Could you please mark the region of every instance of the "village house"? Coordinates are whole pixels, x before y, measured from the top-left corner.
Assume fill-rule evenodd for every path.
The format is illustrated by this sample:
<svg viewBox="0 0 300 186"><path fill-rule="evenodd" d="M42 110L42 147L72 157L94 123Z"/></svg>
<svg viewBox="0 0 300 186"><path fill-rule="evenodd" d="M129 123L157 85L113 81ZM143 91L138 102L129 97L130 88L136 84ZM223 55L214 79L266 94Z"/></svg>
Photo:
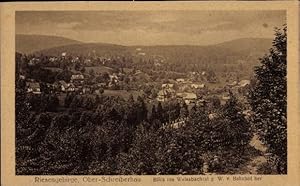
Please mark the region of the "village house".
<svg viewBox="0 0 300 186"><path fill-rule="evenodd" d="M111 75L109 75L110 81L112 83L117 83L119 80L118 76L114 73Z"/></svg>
<svg viewBox="0 0 300 186"><path fill-rule="evenodd" d="M233 82L227 84L228 87L233 87L237 85L238 84L237 81L233 81Z"/></svg>
<svg viewBox="0 0 300 186"><path fill-rule="evenodd" d="M147 55L146 54L145 52L139 52L138 55L143 56Z"/></svg>
<svg viewBox="0 0 300 186"><path fill-rule="evenodd" d="M25 75L19 75L19 79L25 80L26 79Z"/></svg>
<svg viewBox="0 0 300 186"><path fill-rule="evenodd" d="M56 62L58 60L57 57L50 57L49 60L51 62Z"/></svg>
<svg viewBox="0 0 300 186"><path fill-rule="evenodd" d="M202 98L199 99L197 98L198 99L196 103L197 106L204 106L208 104L209 102Z"/></svg>
<svg viewBox="0 0 300 186"><path fill-rule="evenodd" d="M241 94L246 95L248 93L248 89L250 85L250 80L241 80L238 84L237 88L238 86L238 93Z"/></svg>
<svg viewBox="0 0 300 186"><path fill-rule="evenodd" d="M178 86L179 91L186 92L184 91L189 91L190 89L190 88L189 84L180 84L182 85Z"/></svg>
<svg viewBox="0 0 300 186"><path fill-rule="evenodd" d="M250 80L242 80L237 84L241 87L246 87L246 86L250 85Z"/></svg>
<svg viewBox="0 0 300 186"><path fill-rule="evenodd" d="M46 87L49 88L53 88L53 85L49 83L46 83Z"/></svg>
<svg viewBox="0 0 300 186"><path fill-rule="evenodd" d="M41 60L37 58L33 58L29 61L28 65L31 66L38 64L40 61Z"/></svg>
<svg viewBox="0 0 300 186"><path fill-rule="evenodd" d="M223 95L222 96L222 100L225 100L226 101L230 99L231 98L230 95L225 94Z"/></svg>
<svg viewBox="0 0 300 186"><path fill-rule="evenodd" d="M99 83L96 85L100 88L106 88L107 84L105 83Z"/></svg>
<svg viewBox="0 0 300 186"><path fill-rule="evenodd" d="M235 81L231 84L229 84L230 86L230 90L233 92L231 93L238 94L246 94L247 92L247 88L250 84L250 80L242 80L239 82Z"/></svg>
<svg viewBox="0 0 300 186"><path fill-rule="evenodd" d="M197 72L189 72L188 76L189 75L191 77L193 77L199 75L199 73Z"/></svg>
<svg viewBox="0 0 300 186"><path fill-rule="evenodd" d="M56 82L52 85L54 89L55 88L57 90L64 92L74 92L76 89L75 85L72 83L67 83L63 80L59 80L61 81Z"/></svg>
<svg viewBox="0 0 300 186"><path fill-rule="evenodd" d="M172 90L174 88L174 84L166 83L167 84L162 84L162 88L165 89L171 88Z"/></svg>
<svg viewBox="0 0 300 186"><path fill-rule="evenodd" d="M68 86L68 85L65 81L61 80L57 83L59 83L60 89L61 91L65 92L67 90Z"/></svg>
<svg viewBox="0 0 300 186"><path fill-rule="evenodd" d="M179 78L175 80L179 83L184 83L185 81L185 79L181 78Z"/></svg>
<svg viewBox="0 0 300 186"><path fill-rule="evenodd" d="M169 88L165 89L163 89L158 92L158 95L157 100L161 102L162 102L166 101L175 97L175 91L173 89Z"/></svg>
<svg viewBox="0 0 300 186"><path fill-rule="evenodd" d="M197 80L197 78L198 78L200 74L197 72L189 72L188 75L189 79L193 81Z"/></svg>
<svg viewBox="0 0 300 186"><path fill-rule="evenodd" d="M197 95L195 93L191 93L185 92L183 93L177 93L176 96L178 99L182 99L185 103L189 105L189 104L196 103L197 101Z"/></svg>
<svg viewBox="0 0 300 186"><path fill-rule="evenodd" d="M39 94L41 94L40 84L36 82L26 82L26 89L28 93Z"/></svg>
<svg viewBox="0 0 300 186"><path fill-rule="evenodd" d="M67 89L68 92L74 92L76 87L75 86L73 83L69 83Z"/></svg>
<svg viewBox="0 0 300 186"><path fill-rule="evenodd" d="M155 62L154 65L157 67L159 67L163 65L159 62Z"/></svg>
<svg viewBox="0 0 300 186"><path fill-rule="evenodd" d="M74 63L81 61L79 59L79 57L75 57L77 58L72 59L71 62Z"/></svg>
<svg viewBox="0 0 300 186"><path fill-rule="evenodd" d="M89 65L93 64L92 63L90 59L85 59L84 62L84 64L89 66Z"/></svg>
<svg viewBox="0 0 300 186"><path fill-rule="evenodd" d="M191 84L191 88L198 89L200 89L205 88L205 84L199 84L193 83L195 84Z"/></svg>
<svg viewBox="0 0 300 186"><path fill-rule="evenodd" d="M226 103L231 97L229 93L223 93L223 94L220 100L221 101L221 105L225 105Z"/></svg>
<svg viewBox="0 0 300 186"><path fill-rule="evenodd" d="M142 71L140 70L136 70L135 74L133 75L138 75L142 73Z"/></svg>
<svg viewBox="0 0 300 186"><path fill-rule="evenodd" d="M182 83L187 84L189 85L193 83L193 80L192 82L189 78L188 80L186 80Z"/></svg>
<svg viewBox="0 0 300 186"><path fill-rule="evenodd" d="M185 93L184 97L183 98L186 104L196 103L197 97L198 96L194 93Z"/></svg>
<svg viewBox="0 0 300 186"><path fill-rule="evenodd" d="M162 91L161 89L158 93L157 100L163 102L173 98L175 98L175 90L172 88L174 88L174 84L168 83L164 83L166 84L162 84Z"/></svg>
<svg viewBox="0 0 300 186"><path fill-rule="evenodd" d="M69 82L76 84L83 84L84 82L84 76L81 74L73 74L71 77L71 81Z"/></svg>

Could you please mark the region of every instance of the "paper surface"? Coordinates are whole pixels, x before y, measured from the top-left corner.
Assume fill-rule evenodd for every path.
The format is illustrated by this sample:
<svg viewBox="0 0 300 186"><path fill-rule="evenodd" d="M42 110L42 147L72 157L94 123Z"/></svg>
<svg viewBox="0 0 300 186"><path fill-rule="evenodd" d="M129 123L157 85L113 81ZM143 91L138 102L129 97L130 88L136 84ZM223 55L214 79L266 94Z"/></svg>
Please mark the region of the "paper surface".
<svg viewBox="0 0 300 186"><path fill-rule="evenodd" d="M269 1L267 2L160 2L106 2L52 3L11 3L1 4L1 101L1 171L2 185L6 186L19 185L86 185L177 185L279 185L300 185L299 178L300 168L299 153L300 149L299 128L299 73L299 19L298 2L288 1L279 1L273 2ZM119 176L82 175L78 176L72 175L41 176L37 175L16 175L15 170L15 96L15 35L16 31L15 16L17 11L109 11L166 11L183 10L187 12L192 11L246 11L263 11L278 10L286 12L286 22L288 30L287 39L288 48L287 57L287 101L288 161L288 168L287 175L185 175L181 176L177 175L151 175L141 176L137 175ZM190 180L184 181L179 181L179 178L187 178ZM244 177L244 181L238 178L239 176Z"/></svg>

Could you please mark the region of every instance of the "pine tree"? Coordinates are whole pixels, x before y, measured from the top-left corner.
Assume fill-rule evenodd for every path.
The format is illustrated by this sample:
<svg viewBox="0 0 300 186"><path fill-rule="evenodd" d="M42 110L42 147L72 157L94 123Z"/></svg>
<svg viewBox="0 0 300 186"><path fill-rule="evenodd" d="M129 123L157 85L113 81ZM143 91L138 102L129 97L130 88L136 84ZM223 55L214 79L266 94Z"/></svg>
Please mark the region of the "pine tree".
<svg viewBox="0 0 300 186"><path fill-rule="evenodd" d="M163 110L162 105L160 101L157 106L157 113L156 111L157 115L157 119L161 121L162 123L166 120L163 118L164 108Z"/></svg>
<svg viewBox="0 0 300 186"><path fill-rule="evenodd" d="M16 95L15 99L16 103L15 107L16 121L16 128L20 127L20 128L24 127L27 123L28 118L30 113L29 111L31 110L31 106L27 98L26 97L26 92L22 90L18 89L16 89Z"/></svg>
<svg viewBox="0 0 300 186"><path fill-rule="evenodd" d="M157 115L156 111L157 113L155 105L153 105L152 108L150 120L153 121L156 119L157 119Z"/></svg>
<svg viewBox="0 0 300 186"><path fill-rule="evenodd" d="M179 118L180 116L180 104L178 101L176 104L175 112L174 115L175 113L175 118Z"/></svg>
<svg viewBox="0 0 300 186"><path fill-rule="evenodd" d="M249 101L254 112L253 121L255 127L260 138L263 142L268 147L268 151L272 153L278 161L277 168L278 173L283 174L287 174L287 112L287 74L286 70L287 66L286 56L287 46L287 27L285 26L281 29L275 29L275 38L273 41L273 46L269 51L269 53L260 59L261 65L255 69L255 77L257 81L252 88L249 95Z"/></svg>
<svg viewBox="0 0 300 186"><path fill-rule="evenodd" d="M250 123L246 120L242 112L242 108L237 99L231 92L230 94L230 98L226 103L223 109L222 118L224 125L227 125L228 127L224 126L224 133L226 133L226 136L224 136L225 142L232 147L242 148L249 144L250 141L253 135L252 134Z"/></svg>
<svg viewBox="0 0 300 186"><path fill-rule="evenodd" d="M183 118L187 117L189 115L188 108L187 104L185 103L184 102L180 110L180 117Z"/></svg>
<svg viewBox="0 0 300 186"><path fill-rule="evenodd" d="M140 122L147 119L147 110L146 105L142 97L140 96L138 96L137 99L136 104L137 114L138 122Z"/></svg>

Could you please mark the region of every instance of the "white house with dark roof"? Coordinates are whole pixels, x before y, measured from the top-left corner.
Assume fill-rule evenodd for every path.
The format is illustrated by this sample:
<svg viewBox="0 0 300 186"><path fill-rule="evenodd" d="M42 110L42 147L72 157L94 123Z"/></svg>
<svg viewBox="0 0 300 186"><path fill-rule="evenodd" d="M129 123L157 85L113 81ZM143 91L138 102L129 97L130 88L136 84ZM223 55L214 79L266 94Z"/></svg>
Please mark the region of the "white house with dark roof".
<svg viewBox="0 0 300 186"><path fill-rule="evenodd" d="M67 90L68 86L68 85L64 80L60 80L59 83L61 91L65 92Z"/></svg>
<svg viewBox="0 0 300 186"><path fill-rule="evenodd" d="M200 89L205 88L205 84L201 84L193 83L192 85L191 83L191 88L198 89Z"/></svg>
<svg viewBox="0 0 300 186"><path fill-rule="evenodd" d="M40 84L36 82L26 82L26 89L28 93L39 94L41 94Z"/></svg>
<svg viewBox="0 0 300 186"><path fill-rule="evenodd" d="M185 82L185 79L184 78L179 78L175 80L179 83L181 83Z"/></svg>
<svg viewBox="0 0 300 186"><path fill-rule="evenodd" d="M80 84L84 83L84 76L81 74L73 74L71 77L71 81L69 82L74 83L82 83Z"/></svg>
<svg viewBox="0 0 300 186"><path fill-rule="evenodd" d="M180 99L183 99L186 104L196 103L197 99L197 95L194 93L185 92L183 93L176 93L176 97Z"/></svg>
<svg viewBox="0 0 300 186"><path fill-rule="evenodd" d="M74 92L76 87L75 86L73 83L68 83L67 91L70 92Z"/></svg>
<svg viewBox="0 0 300 186"><path fill-rule="evenodd" d="M233 82L227 84L227 86L232 87L237 85L238 84L237 81L233 81Z"/></svg>
<svg viewBox="0 0 300 186"><path fill-rule="evenodd" d="M166 88L168 89L163 89L158 92L157 100L161 102L167 101L169 99L174 98L175 94L175 90L174 90L170 88Z"/></svg>
<svg viewBox="0 0 300 186"><path fill-rule="evenodd" d="M237 84L241 87L244 87L248 85L250 85L250 80L242 80Z"/></svg>
<svg viewBox="0 0 300 186"><path fill-rule="evenodd" d="M162 84L162 87L163 89L174 88L174 84L168 83L164 83L166 84Z"/></svg>

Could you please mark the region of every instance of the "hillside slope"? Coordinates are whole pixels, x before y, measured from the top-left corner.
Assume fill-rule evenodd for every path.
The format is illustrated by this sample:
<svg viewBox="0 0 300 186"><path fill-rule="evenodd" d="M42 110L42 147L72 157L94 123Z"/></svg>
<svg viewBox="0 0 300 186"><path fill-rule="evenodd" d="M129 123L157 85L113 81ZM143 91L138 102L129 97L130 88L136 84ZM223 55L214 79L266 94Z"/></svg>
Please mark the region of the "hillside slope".
<svg viewBox="0 0 300 186"><path fill-rule="evenodd" d="M98 43L84 43L67 45L50 48L37 51L37 53L42 53L46 55L58 55L65 51L70 54L83 55L89 55L92 53L99 55L108 54L121 54L125 53L136 54L140 52L144 53L148 56L158 55L163 56L166 58L172 58L179 55L184 56L190 56L190 55L202 57L213 57L211 56L220 57L228 56L232 55L243 56L251 54L259 54L266 53L272 44L272 40L263 38L247 38L243 39L239 39L222 43L220 44L205 46L179 45L152 46L125 46L112 44ZM139 48L139 51L135 50Z"/></svg>
<svg viewBox="0 0 300 186"><path fill-rule="evenodd" d="M37 51L45 49L47 49L60 46L75 44L77 44L81 43L81 42L74 40L69 39L62 37L55 36L35 35L28 35L18 34L17 33L15 43L16 41L16 52L24 53L28 54Z"/></svg>
<svg viewBox="0 0 300 186"><path fill-rule="evenodd" d="M96 54L100 56L105 54L112 55L119 55L128 52L128 47L123 46L119 45L100 43L82 43L78 44L74 44L62 46L54 47L55 48L46 49L34 52L37 54L52 55L59 55L63 52L65 52L69 55L81 55L86 56Z"/></svg>

